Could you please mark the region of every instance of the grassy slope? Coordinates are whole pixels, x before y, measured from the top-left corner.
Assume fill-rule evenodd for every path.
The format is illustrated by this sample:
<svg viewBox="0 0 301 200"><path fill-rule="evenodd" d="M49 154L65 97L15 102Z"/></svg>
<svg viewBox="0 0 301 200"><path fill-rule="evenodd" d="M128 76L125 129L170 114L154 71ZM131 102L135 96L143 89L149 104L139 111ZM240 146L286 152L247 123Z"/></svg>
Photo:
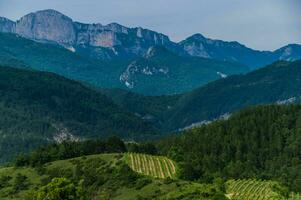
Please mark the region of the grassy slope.
<svg viewBox="0 0 301 200"><path fill-rule="evenodd" d="M0 198L4 200L16 199L17 200L25 199L30 193L49 181L51 177L66 177L73 180L77 180L75 176L77 166L81 166L87 168L92 167L96 170L97 174L90 174L96 177L93 183L98 181L99 179L103 179L101 184L96 186L97 187L90 185L87 189L87 195L93 195L89 197L114 200L129 200L142 198L143 199L210 199L214 186L188 182L179 180L170 180L154 179L142 176L137 176L136 180L125 181L121 174L120 168L125 161L123 157L118 154L101 154L67 160L57 161L47 164L39 168L39 170L30 168L16 168L10 167L4 168L0 168L0 177L7 175L13 177L11 181L4 188L0 188ZM13 183L15 177L17 173L28 176L28 180L27 182L28 188L17 193L11 192ZM126 172L122 175L128 175L134 172ZM88 173L81 176L81 178L85 177ZM92 194L88 191L92 189ZM209 197L205 198L206 194Z"/></svg>

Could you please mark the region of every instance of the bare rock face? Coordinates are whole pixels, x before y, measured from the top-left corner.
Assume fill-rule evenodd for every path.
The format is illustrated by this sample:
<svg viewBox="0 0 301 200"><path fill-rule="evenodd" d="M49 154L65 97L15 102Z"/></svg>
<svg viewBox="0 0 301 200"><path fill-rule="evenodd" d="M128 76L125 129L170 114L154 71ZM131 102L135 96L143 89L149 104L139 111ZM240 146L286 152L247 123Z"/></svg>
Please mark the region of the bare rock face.
<svg viewBox="0 0 301 200"><path fill-rule="evenodd" d="M127 31L124 29L114 29L110 27L104 26L100 24L87 24L75 23L75 27L77 31L77 39L76 44L79 45L89 46L96 47L100 47L111 48L118 45L121 45L121 43L118 39L116 33L120 32L122 33Z"/></svg>
<svg viewBox="0 0 301 200"><path fill-rule="evenodd" d="M0 32L11 33L15 33L26 38L41 42L46 42L59 44L73 52L79 52L84 55L95 59L105 59L124 58L129 59L143 56L147 54L149 49L154 46L161 46L178 55L198 57L243 63L253 69L266 65L277 60L296 60L301 58L301 49L300 45L289 45L273 52L269 51L259 51L251 49L237 42L229 42L207 38L200 34L193 35L178 43L170 41L169 37L160 33L139 27L137 28L129 28L116 23L112 23L107 25L97 24L85 24L77 22L73 22L72 19L55 10L44 10L28 14L16 22L0 17Z"/></svg>
<svg viewBox="0 0 301 200"><path fill-rule="evenodd" d="M161 66L151 62L145 59L139 59L132 62L128 65L126 69L120 76L120 80L127 88L132 89L138 84L138 76L165 76L167 77L169 72L169 68L166 66Z"/></svg>
<svg viewBox="0 0 301 200"><path fill-rule="evenodd" d="M6 18L0 17L0 32L9 33L13 33L15 32L15 28L16 26L15 22L12 21Z"/></svg>
<svg viewBox="0 0 301 200"><path fill-rule="evenodd" d="M38 41L45 42L56 43L63 46L72 51L76 51L81 48L81 52L89 52L89 57L100 58L106 58L122 57L127 58L140 56L144 55L151 46L161 45L171 49L177 46L177 45L169 40L168 36L146 29L140 28L129 28L116 23L112 23L107 25L97 24L85 24L77 22L73 22L70 18L54 10L44 10L33 13L31 13L23 17L15 23L4 18L0 18L0 32L5 32L16 33L26 38Z"/></svg>
<svg viewBox="0 0 301 200"><path fill-rule="evenodd" d="M76 39L76 32L74 28L72 20L66 16L54 10L45 10L43 11L39 11L35 13L31 13L23 17L17 21L16 26L16 33L24 37L36 40L55 42L61 44L65 46L69 46L73 45Z"/></svg>

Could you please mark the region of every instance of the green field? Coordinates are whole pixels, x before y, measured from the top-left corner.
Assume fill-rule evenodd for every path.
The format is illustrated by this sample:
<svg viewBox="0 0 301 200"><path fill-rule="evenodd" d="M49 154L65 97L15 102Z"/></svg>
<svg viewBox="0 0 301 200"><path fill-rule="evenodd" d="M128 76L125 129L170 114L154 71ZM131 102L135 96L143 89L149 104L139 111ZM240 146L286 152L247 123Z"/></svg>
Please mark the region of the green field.
<svg viewBox="0 0 301 200"><path fill-rule="evenodd" d="M165 157L161 156L154 156L143 154L132 153L128 153L127 155L126 153L126 160L130 167L135 171L141 174L157 178L165 179L168 178L174 178L176 174L176 164L171 160Z"/></svg>

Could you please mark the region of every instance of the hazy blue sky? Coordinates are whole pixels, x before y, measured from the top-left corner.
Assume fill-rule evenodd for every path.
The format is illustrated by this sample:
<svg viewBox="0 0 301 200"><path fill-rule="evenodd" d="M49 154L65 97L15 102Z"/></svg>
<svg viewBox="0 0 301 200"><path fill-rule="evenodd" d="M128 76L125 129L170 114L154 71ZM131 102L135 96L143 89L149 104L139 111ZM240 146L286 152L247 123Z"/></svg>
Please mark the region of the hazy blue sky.
<svg viewBox="0 0 301 200"><path fill-rule="evenodd" d="M112 22L117 22L124 25L132 27L140 26L154 30L169 35L172 40L179 41L195 33L201 33L207 37L228 40L236 40L253 48L263 50L272 50L289 43L301 43L301 0L0 0L0 15L15 20L28 13L33 11L50 8L55 9L69 16L77 21L93 23L98 22L105 24Z"/></svg>

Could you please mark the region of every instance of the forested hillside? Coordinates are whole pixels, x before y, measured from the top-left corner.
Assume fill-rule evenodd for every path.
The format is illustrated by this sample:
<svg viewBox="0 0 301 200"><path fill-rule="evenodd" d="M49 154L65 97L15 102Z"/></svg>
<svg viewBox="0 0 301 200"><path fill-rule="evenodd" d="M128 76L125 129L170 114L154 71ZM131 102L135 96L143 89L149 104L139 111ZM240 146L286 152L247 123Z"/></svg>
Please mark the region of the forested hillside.
<svg viewBox="0 0 301 200"><path fill-rule="evenodd" d="M129 61L123 61L109 62L98 60L94 60L80 55L62 47L54 43L52 44L39 43L31 40L26 39L17 35L4 33L0 33L0 64L15 67L24 67L24 65L36 70L56 73L68 78L90 83L98 86L107 87L121 87L122 85L119 80L119 76L123 71Z"/></svg>
<svg viewBox="0 0 301 200"><path fill-rule="evenodd" d="M161 129L167 131L176 131L190 125L217 119L221 116L230 114L241 109L254 105L272 103L284 104L291 103L299 103L301 95L301 60L294 62L278 62L245 75L235 75L210 83L191 92L177 95L149 97L121 90L102 89L101 92L112 98L115 103L131 112L137 113L152 122Z"/></svg>
<svg viewBox="0 0 301 200"><path fill-rule="evenodd" d="M120 77L121 82L131 91L146 95L156 96L157 95L167 95L178 94L190 91L199 87L209 82L223 78L235 74L241 74L249 72L249 68L242 64L235 62L229 62L203 58L179 56L160 46L156 46L151 48L150 48L146 55L143 57L132 60L130 64L126 68Z"/></svg>
<svg viewBox="0 0 301 200"><path fill-rule="evenodd" d="M68 138L72 140L76 140L88 138L106 137L113 134L124 138L133 139L140 139L149 137L153 137L155 132L151 125L140 118L120 108L105 96L100 93L86 87L79 83L58 76L50 73L28 71L5 67L0 67L0 93L1 97L0 102L0 131L0 163L21 152L25 153L29 150L35 148L39 145L55 141L58 142Z"/></svg>
<svg viewBox="0 0 301 200"><path fill-rule="evenodd" d="M301 91L301 61L294 62L277 62L273 64L245 75L236 75L210 83L205 86L191 92L183 94L167 115L168 117L165 127L169 129L183 128L192 124L201 122L205 120L212 120L226 114L230 114L243 108L253 105L272 103L286 104L287 103L295 103L300 101Z"/></svg>
<svg viewBox="0 0 301 200"><path fill-rule="evenodd" d="M106 61L94 59L79 52L74 52L60 46L55 43L51 44L40 43L12 34L0 33L0 64L16 67L29 67L41 71L52 72L66 77L72 79L88 83L97 87L110 88L121 88L149 95L155 95L172 94L190 91L211 81L216 80L228 75L244 73L248 71L248 67L238 63L220 61L202 58L184 57L178 56L161 47L155 47L145 56L137 58L118 59Z"/></svg>
<svg viewBox="0 0 301 200"><path fill-rule="evenodd" d="M236 179L251 178L272 180L279 181L293 191L301 192L301 156L300 152L301 146L301 105L268 105L249 108L237 113L232 116L227 120L216 121L208 125L186 131L182 134L162 141L158 146L162 153L177 161L182 168L181 177L188 180L211 181L218 177L226 179Z"/></svg>

